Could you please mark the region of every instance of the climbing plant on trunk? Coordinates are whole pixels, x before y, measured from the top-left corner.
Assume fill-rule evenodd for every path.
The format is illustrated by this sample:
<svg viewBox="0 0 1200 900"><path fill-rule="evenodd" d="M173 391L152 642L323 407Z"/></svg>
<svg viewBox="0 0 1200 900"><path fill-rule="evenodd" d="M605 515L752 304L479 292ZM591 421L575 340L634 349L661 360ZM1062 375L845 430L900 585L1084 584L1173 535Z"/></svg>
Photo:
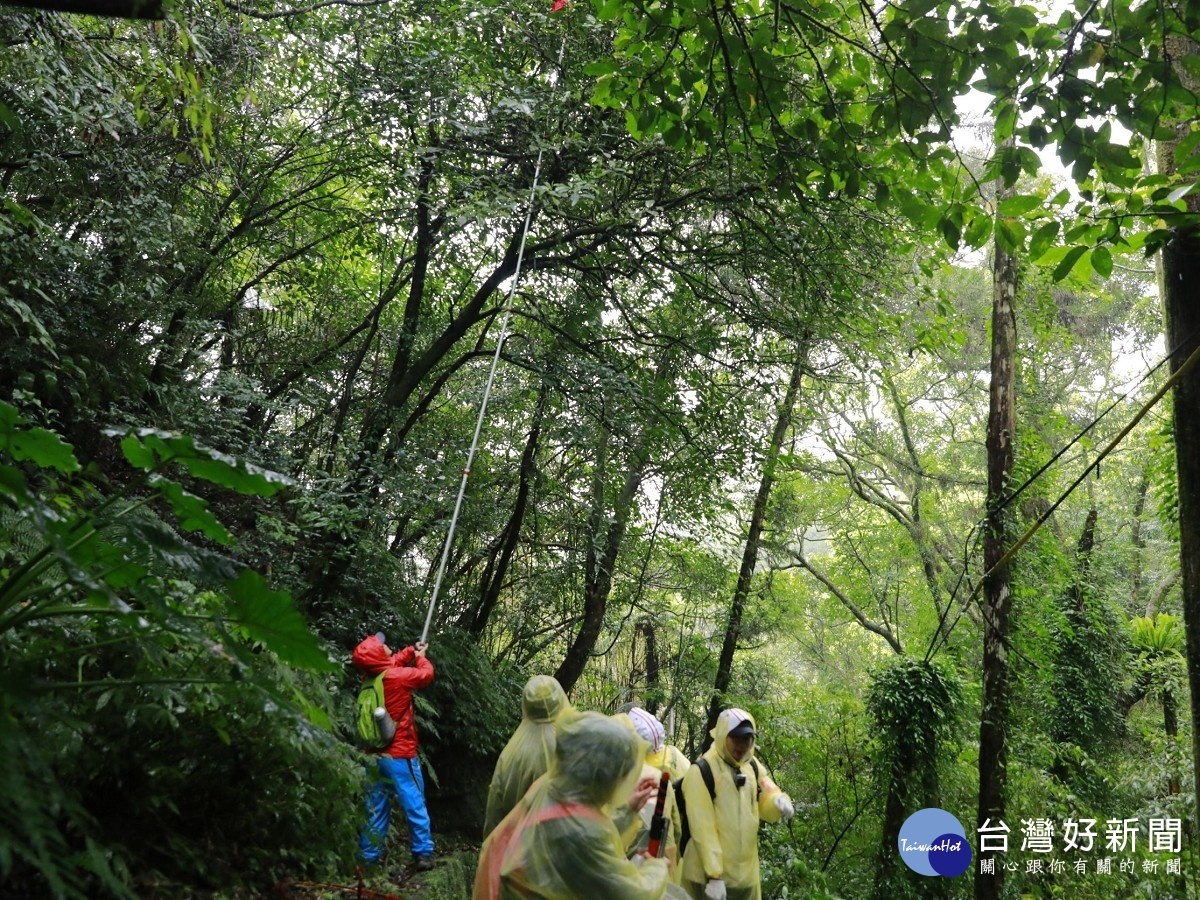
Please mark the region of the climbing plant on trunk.
<svg viewBox="0 0 1200 900"><path fill-rule="evenodd" d="M939 765L955 751L959 712L962 701L960 684L949 670L938 663L904 656L874 676L867 698L867 707L876 729L877 741L876 765L887 791L873 897L881 899L951 895L948 880L920 875L907 868L897 852L898 840L904 820L919 809L939 806Z"/></svg>

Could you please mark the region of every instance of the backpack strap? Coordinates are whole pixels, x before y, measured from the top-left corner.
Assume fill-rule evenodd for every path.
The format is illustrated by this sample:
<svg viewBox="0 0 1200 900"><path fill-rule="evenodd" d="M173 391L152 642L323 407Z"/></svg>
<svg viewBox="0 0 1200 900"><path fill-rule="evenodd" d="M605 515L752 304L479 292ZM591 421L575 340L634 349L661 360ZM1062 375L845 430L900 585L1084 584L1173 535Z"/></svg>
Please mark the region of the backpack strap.
<svg viewBox="0 0 1200 900"><path fill-rule="evenodd" d="M706 786L710 797L715 799L715 782L713 773L710 765L707 759L702 756L696 763Z"/></svg>
<svg viewBox="0 0 1200 900"><path fill-rule="evenodd" d="M711 798L715 798L715 783L713 774L707 759L702 757L695 763L700 771ZM754 773L756 788L756 796L761 797L762 790L761 785L761 772L757 760L752 757L749 761Z"/></svg>
<svg viewBox="0 0 1200 900"><path fill-rule="evenodd" d="M556 819L569 817L586 818L604 822L604 817L593 807L583 804L571 802L566 803L558 803L544 807L527 819L525 824L538 824Z"/></svg>

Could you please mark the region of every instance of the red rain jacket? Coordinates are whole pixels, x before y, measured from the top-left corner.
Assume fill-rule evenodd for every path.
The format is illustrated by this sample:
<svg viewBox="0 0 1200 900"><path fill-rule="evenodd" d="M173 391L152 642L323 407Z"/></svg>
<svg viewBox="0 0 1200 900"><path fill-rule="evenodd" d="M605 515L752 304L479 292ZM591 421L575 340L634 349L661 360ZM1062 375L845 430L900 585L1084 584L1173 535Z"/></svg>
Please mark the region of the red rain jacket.
<svg viewBox="0 0 1200 900"><path fill-rule="evenodd" d="M384 695L386 708L396 725L395 737L389 747L381 752L394 758L416 758L418 744L412 691L428 686L434 680L434 667L428 659L416 657L415 647L410 646L390 655L384 645L372 634L357 645L352 652L352 663L365 676L373 677L384 671Z"/></svg>

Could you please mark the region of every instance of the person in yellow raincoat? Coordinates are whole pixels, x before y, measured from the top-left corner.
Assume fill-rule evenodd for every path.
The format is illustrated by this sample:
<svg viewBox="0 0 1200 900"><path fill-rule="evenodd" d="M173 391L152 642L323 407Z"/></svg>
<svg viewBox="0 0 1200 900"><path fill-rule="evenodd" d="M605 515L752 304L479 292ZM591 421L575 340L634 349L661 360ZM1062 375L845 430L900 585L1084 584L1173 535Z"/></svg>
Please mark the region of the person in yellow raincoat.
<svg viewBox="0 0 1200 900"><path fill-rule="evenodd" d="M555 722L563 711L572 707L560 683L550 675L535 675L527 681L522 693L522 720L499 756L489 787L483 833L485 838L520 800L533 782L547 771L554 756L555 742Z"/></svg>
<svg viewBox="0 0 1200 900"><path fill-rule="evenodd" d="M793 817L792 802L772 780L764 764L754 759L755 721L749 713L732 707L721 712L711 733L714 742L702 756L713 776L713 792L711 796L699 761L689 769L681 784L690 832L683 859L682 885L694 900L761 900L761 889L757 835L760 821L775 822Z"/></svg>
<svg viewBox="0 0 1200 900"><path fill-rule="evenodd" d="M627 710L639 733L650 745L646 758L648 763L661 770L669 773L673 783L677 782L685 775L691 764L687 757L676 747L665 742L665 728L658 718L643 708L631 704Z"/></svg>
<svg viewBox="0 0 1200 900"><path fill-rule="evenodd" d="M561 716L557 725L555 756L547 775L537 781L485 841L480 854L472 900L513 900L519 898L558 900L662 900L668 887L667 863L661 859L627 859L612 816L614 806L634 795L644 751L632 730L602 714L588 712Z"/></svg>
<svg viewBox="0 0 1200 900"><path fill-rule="evenodd" d="M631 709L626 713L618 713L611 717L635 733L644 759L638 784L653 784L653 790L639 807L631 810L618 806L614 819L626 849L626 855L632 858L648 852L654 813L663 770L645 760L655 745L656 733L635 715L650 716L642 709ZM668 781L663 807L666 826L662 835L662 847L659 855L668 861L673 881L677 882L677 845L680 832L680 820L675 804L674 792ZM661 746L661 733L656 742Z"/></svg>

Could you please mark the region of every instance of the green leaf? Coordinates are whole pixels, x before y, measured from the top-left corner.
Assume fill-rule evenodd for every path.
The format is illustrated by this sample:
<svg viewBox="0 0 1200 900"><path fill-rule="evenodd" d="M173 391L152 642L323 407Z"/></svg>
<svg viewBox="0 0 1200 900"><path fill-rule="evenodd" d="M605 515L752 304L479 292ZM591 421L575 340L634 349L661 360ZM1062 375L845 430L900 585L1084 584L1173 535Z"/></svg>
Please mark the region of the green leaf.
<svg viewBox="0 0 1200 900"><path fill-rule="evenodd" d="M17 499L18 502L25 503L29 502L28 488L25 479L20 470L14 467L0 464L0 494L4 494Z"/></svg>
<svg viewBox="0 0 1200 900"><path fill-rule="evenodd" d="M55 433L39 427L10 433L7 449L14 459L31 461L43 468L52 468L65 474L73 473L79 471L80 465L74 455L72 446L64 441Z"/></svg>
<svg viewBox="0 0 1200 900"><path fill-rule="evenodd" d="M32 462L42 468L52 468L65 474L79 472L80 466L74 455L72 446L55 433L40 427L22 428L23 419L17 409L8 403L0 402L0 451L6 452L14 460Z"/></svg>
<svg viewBox="0 0 1200 900"><path fill-rule="evenodd" d="M1166 228L1159 228L1151 231L1146 234L1143 239L1143 248L1145 256L1149 257L1161 249L1174 237L1173 231Z"/></svg>
<svg viewBox="0 0 1200 900"><path fill-rule="evenodd" d="M895 198L903 214L911 221L920 227L926 228L941 221L942 216L940 210L922 197L910 192L895 192Z"/></svg>
<svg viewBox="0 0 1200 900"><path fill-rule="evenodd" d="M991 215L976 213L971 219L965 231L965 240L968 245L976 248L981 247L992 233L994 223Z"/></svg>
<svg viewBox="0 0 1200 900"><path fill-rule="evenodd" d="M1008 102L999 106L995 116L994 133L993 139L998 143L1005 141L1013 135L1017 121L1017 107L1015 103Z"/></svg>
<svg viewBox="0 0 1200 900"><path fill-rule="evenodd" d="M229 617L242 626L252 639L260 642L286 662L301 667L321 671L336 671L338 667L321 647L299 612L295 609L291 596L285 591L272 591L258 573L246 569L226 588L233 605Z"/></svg>
<svg viewBox="0 0 1200 900"><path fill-rule="evenodd" d="M128 462L136 468L149 471L155 464L155 455L135 436L131 434L121 440L120 445L123 453Z"/></svg>
<svg viewBox="0 0 1200 900"><path fill-rule="evenodd" d="M1112 255L1108 248L1101 246L1093 248L1090 258L1092 267L1096 273L1105 278L1109 277L1112 273L1113 263Z"/></svg>
<svg viewBox="0 0 1200 900"><path fill-rule="evenodd" d="M1060 222L1052 221L1042 225L1036 230L1031 238L1029 252L1030 258L1036 262L1042 257L1058 235L1060 228Z"/></svg>
<svg viewBox="0 0 1200 900"><path fill-rule="evenodd" d="M940 230L944 240L951 250L957 250L961 241L961 228L958 222L949 217L943 217L939 223Z"/></svg>
<svg viewBox="0 0 1200 900"><path fill-rule="evenodd" d="M622 11L622 0L602 0L596 10L597 17L602 21L611 21Z"/></svg>
<svg viewBox="0 0 1200 900"><path fill-rule="evenodd" d="M1126 146L1112 143L1097 143L1096 148L1096 157L1098 161L1110 167L1115 167L1121 169L1129 169L1140 170L1142 163Z"/></svg>
<svg viewBox="0 0 1200 900"><path fill-rule="evenodd" d="M998 205L998 213L1002 216L1021 216L1029 212L1042 207L1044 202L1043 198L1033 195L1016 195L1002 200Z"/></svg>
<svg viewBox="0 0 1200 900"><path fill-rule="evenodd" d="M1174 147L1173 156L1177 164L1182 162L1191 157L1198 147L1200 147L1200 129L1192 132L1177 142Z"/></svg>
<svg viewBox="0 0 1200 900"><path fill-rule="evenodd" d="M1001 249L1011 253L1019 252L1024 243L1026 233L1023 221L1017 218L1001 217L996 220L995 231L996 240Z"/></svg>
<svg viewBox="0 0 1200 900"><path fill-rule="evenodd" d="M196 443L189 436L152 429L140 429L122 440L121 446L128 460L138 468L149 470L163 463L175 462L195 477L246 494L269 497L294 483L291 478Z"/></svg>
<svg viewBox="0 0 1200 900"><path fill-rule="evenodd" d="M627 131L635 138L641 135L636 114L630 109L625 109L625 118Z"/></svg>
<svg viewBox="0 0 1200 900"><path fill-rule="evenodd" d="M617 72L619 68L617 61L613 59L603 59L589 63L583 67L584 73L593 76L599 77Z"/></svg>
<svg viewBox="0 0 1200 900"><path fill-rule="evenodd" d="M1038 15L1032 8L1021 6L1012 6L1005 10L1004 9L1003 18L1006 23L1021 28L1032 28L1038 25L1039 21Z"/></svg>
<svg viewBox="0 0 1200 900"><path fill-rule="evenodd" d="M286 476L212 450L207 450L204 455L178 459L179 464L193 476L237 491L244 494L269 497L286 487L291 486L294 482Z"/></svg>
<svg viewBox="0 0 1200 900"><path fill-rule="evenodd" d="M11 131L15 132L21 129L21 123L18 117L14 115L7 105L0 103L0 123L6 127Z"/></svg>
<svg viewBox="0 0 1200 900"><path fill-rule="evenodd" d="M200 532L211 539L226 545L233 544L233 538L226 528L212 514L204 500L186 491L180 484L157 474L152 474L148 479L148 483L157 489L162 497L168 502L179 521L180 527L186 531Z"/></svg>
<svg viewBox="0 0 1200 900"><path fill-rule="evenodd" d="M134 519L124 522L132 540L142 545L139 549L148 550L188 580L196 583L217 585L232 581L238 571L237 565L227 557L192 543L157 519Z"/></svg>
<svg viewBox="0 0 1200 900"><path fill-rule="evenodd" d="M1087 247L1077 245L1068 249L1065 255L1055 268L1052 274L1052 280L1056 282L1063 280L1071 271L1076 263L1087 250Z"/></svg>

